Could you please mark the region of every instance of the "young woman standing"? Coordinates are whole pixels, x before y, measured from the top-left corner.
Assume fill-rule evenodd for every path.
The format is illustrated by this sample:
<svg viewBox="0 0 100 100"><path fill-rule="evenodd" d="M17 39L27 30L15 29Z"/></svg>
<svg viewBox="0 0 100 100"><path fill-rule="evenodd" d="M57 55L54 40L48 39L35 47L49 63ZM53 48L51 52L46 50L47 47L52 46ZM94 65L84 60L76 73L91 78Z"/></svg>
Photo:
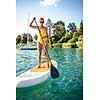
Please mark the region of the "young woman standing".
<svg viewBox="0 0 100 100"><path fill-rule="evenodd" d="M44 26L43 24L44 24L44 19L42 18L39 19L40 26L34 26L34 25L32 25L35 20L36 20L36 17L33 18L33 20L31 21L30 25L29 25L31 28L38 29L39 28L40 31L41 31L41 36L40 36L40 34L38 34L38 42L37 42L37 48L38 48L38 68L40 68L41 67L41 54L42 54L42 48L43 48L43 45L45 45L46 48L45 47L44 53L46 58L47 65L49 67L49 59L48 59L48 56L46 52L48 49L47 27ZM43 39L44 42L44 44L43 44L42 39ZM42 37L41 36L42 36ZM45 50L46 50L46 51Z"/></svg>

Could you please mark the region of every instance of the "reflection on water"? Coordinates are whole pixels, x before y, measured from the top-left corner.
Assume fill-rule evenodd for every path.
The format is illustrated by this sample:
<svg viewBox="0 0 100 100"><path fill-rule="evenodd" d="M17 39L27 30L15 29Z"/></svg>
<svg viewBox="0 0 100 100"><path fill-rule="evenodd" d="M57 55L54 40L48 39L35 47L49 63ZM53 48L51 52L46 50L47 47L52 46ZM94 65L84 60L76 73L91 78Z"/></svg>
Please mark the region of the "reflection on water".
<svg viewBox="0 0 100 100"><path fill-rule="evenodd" d="M84 100L82 99L83 97L83 50L81 49L72 49L52 48L54 49L49 49L49 54L52 59L57 61L58 65L58 69L60 73L60 77L58 79L54 80L50 78L48 79L44 82L38 85L31 87L19 89L16 90L16 99L19 100ZM31 51L33 50L27 51L29 50L24 51L18 51L16 54L16 75L18 75L31 68L37 65L37 51L35 50ZM45 60L45 58L43 54L42 62L46 61Z"/></svg>

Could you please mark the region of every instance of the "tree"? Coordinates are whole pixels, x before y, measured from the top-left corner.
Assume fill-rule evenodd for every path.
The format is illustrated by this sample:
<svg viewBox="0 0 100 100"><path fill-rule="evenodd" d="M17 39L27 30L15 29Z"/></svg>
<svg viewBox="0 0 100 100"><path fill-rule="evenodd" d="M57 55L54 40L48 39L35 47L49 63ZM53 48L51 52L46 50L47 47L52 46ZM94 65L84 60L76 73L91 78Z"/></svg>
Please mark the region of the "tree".
<svg viewBox="0 0 100 100"><path fill-rule="evenodd" d="M16 44L19 44L21 41L21 35L18 35L16 39Z"/></svg>
<svg viewBox="0 0 100 100"><path fill-rule="evenodd" d="M64 36L57 42L60 43L65 43L66 42L71 38L69 34L67 33L66 32L65 36Z"/></svg>
<svg viewBox="0 0 100 100"><path fill-rule="evenodd" d="M36 40L38 39L38 35L36 33L34 36L35 41Z"/></svg>
<svg viewBox="0 0 100 100"><path fill-rule="evenodd" d="M32 35L28 33L27 34L27 41L32 42L33 40Z"/></svg>
<svg viewBox="0 0 100 100"><path fill-rule="evenodd" d="M27 34L23 33L21 37L21 43L23 44L27 44Z"/></svg>
<svg viewBox="0 0 100 100"><path fill-rule="evenodd" d="M61 39L61 37L65 35L66 31L65 29L65 25L64 22L60 21L59 21L55 23L54 24L53 26L54 30L54 34L57 39L57 40Z"/></svg>
<svg viewBox="0 0 100 100"><path fill-rule="evenodd" d="M79 41L83 42L83 36L81 34L78 38L78 42Z"/></svg>
<svg viewBox="0 0 100 100"><path fill-rule="evenodd" d="M81 19L79 30L79 35L83 35L83 21Z"/></svg>
<svg viewBox="0 0 100 100"><path fill-rule="evenodd" d="M73 38L77 41L78 41L79 35L79 33L77 31L73 33Z"/></svg>
<svg viewBox="0 0 100 100"><path fill-rule="evenodd" d="M67 27L68 27L68 30L70 33L74 33L75 32L77 28L74 22L70 23L69 24Z"/></svg>
<svg viewBox="0 0 100 100"><path fill-rule="evenodd" d="M48 35L51 35L51 29L53 24L50 19L49 17L46 24L46 25L48 28Z"/></svg>
<svg viewBox="0 0 100 100"><path fill-rule="evenodd" d="M33 42L33 39L31 34L29 33L24 33L22 34L17 36L16 40L16 44L22 43L23 44L27 44L29 42Z"/></svg>

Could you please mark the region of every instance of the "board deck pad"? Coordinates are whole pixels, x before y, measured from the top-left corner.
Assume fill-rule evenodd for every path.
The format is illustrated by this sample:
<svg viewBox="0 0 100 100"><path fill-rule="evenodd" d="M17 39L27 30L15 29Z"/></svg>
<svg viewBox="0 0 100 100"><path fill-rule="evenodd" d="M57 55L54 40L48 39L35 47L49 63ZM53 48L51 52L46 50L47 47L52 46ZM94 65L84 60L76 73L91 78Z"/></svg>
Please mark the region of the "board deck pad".
<svg viewBox="0 0 100 100"><path fill-rule="evenodd" d="M50 65L49 69L46 62L45 62L41 64L40 68L38 68L38 65L33 67L34 68L30 69L23 73L18 76L17 75L16 84L17 89L18 88L22 88L26 87L33 86L42 82L46 80L50 75L51 64L49 61L49 67ZM55 68L56 67L57 69L57 65L56 61L52 60L51 61Z"/></svg>
<svg viewBox="0 0 100 100"><path fill-rule="evenodd" d="M50 66L48 69L47 63L43 63L43 65L42 63L39 69L37 65L36 67L31 69L31 72L45 72L50 70ZM49 63L49 65L50 65L50 64Z"/></svg>

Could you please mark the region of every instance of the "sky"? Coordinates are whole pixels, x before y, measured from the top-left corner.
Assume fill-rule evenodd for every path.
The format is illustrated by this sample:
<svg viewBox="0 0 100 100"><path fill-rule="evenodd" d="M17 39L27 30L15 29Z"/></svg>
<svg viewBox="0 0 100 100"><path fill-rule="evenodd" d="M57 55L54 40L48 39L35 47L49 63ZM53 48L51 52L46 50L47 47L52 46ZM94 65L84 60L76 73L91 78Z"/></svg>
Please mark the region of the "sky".
<svg viewBox="0 0 100 100"><path fill-rule="evenodd" d="M29 32L30 33L33 35L38 32L36 31L38 30L35 30L29 27L29 24L33 18L34 17L36 17L37 22L39 22L39 18L42 17L45 19L45 23L49 17L53 23L58 22L56 21L61 20L65 23L65 27L66 29L70 21L71 22L75 22L75 23L77 26L78 27L80 23L80 22L83 18L83 0L16 0L16 35Z"/></svg>

